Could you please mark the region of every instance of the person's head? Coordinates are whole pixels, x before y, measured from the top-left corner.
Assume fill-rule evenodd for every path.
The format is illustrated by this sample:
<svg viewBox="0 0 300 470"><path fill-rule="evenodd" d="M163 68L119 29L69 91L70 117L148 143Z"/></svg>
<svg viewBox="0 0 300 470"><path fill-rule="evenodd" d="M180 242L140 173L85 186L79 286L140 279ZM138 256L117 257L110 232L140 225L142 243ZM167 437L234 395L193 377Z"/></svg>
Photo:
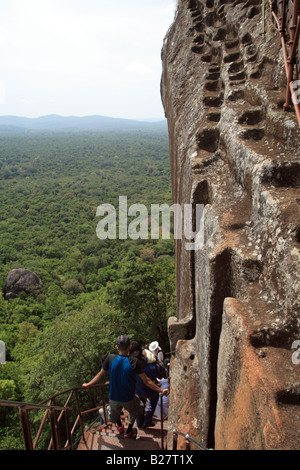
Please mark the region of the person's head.
<svg viewBox="0 0 300 470"><path fill-rule="evenodd" d="M136 357L141 361L143 361L144 358L143 353L143 349L141 345L138 341L132 341L130 351L130 356Z"/></svg>
<svg viewBox="0 0 300 470"><path fill-rule="evenodd" d="M149 348L150 352L151 352L156 355L157 355L157 354L159 350L159 343L157 341L153 341L149 346Z"/></svg>
<svg viewBox="0 0 300 470"><path fill-rule="evenodd" d="M132 341L131 346L131 353L135 352L136 351L142 351L142 347L140 343L137 341Z"/></svg>
<svg viewBox="0 0 300 470"><path fill-rule="evenodd" d="M131 343L130 338L126 335L121 335L117 337L116 342L116 347L118 350L120 354L127 354L129 351L131 347Z"/></svg>
<svg viewBox="0 0 300 470"><path fill-rule="evenodd" d="M136 357L137 358L144 364L145 360L144 362L144 357L142 351L143 350L136 350L132 352L130 352L130 356Z"/></svg>

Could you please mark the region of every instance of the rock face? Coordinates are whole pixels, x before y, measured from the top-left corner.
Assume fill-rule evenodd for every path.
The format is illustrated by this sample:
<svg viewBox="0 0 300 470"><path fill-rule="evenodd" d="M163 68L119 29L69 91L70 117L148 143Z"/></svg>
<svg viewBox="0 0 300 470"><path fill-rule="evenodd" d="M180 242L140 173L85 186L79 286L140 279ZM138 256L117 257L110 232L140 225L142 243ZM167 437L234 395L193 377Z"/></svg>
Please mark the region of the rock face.
<svg viewBox="0 0 300 470"><path fill-rule="evenodd" d="M300 364L293 360L293 346L300 338L299 260L300 234L299 201L300 194L299 127L294 114L281 112L285 96L286 79L279 35L267 10L263 29L261 3L255 0L228 2L224 0L179 0L175 19L165 39L162 53L163 69L161 91L169 131L173 194L173 203L204 205L203 233L199 249L188 250L185 240L176 240L177 317L169 319L169 335L172 353L171 370L170 428L186 433L208 447L218 449L300 449ZM179 440L179 447L184 448L184 440ZM168 447L172 446L170 433Z"/></svg>
<svg viewBox="0 0 300 470"><path fill-rule="evenodd" d="M14 269L9 272L3 289L4 297L7 301L11 298L16 298L20 292L24 292L29 293L35 290L40 288L42 286L42 282L38 276L34 272L21 268L17 268L19 269Z"/></svg>

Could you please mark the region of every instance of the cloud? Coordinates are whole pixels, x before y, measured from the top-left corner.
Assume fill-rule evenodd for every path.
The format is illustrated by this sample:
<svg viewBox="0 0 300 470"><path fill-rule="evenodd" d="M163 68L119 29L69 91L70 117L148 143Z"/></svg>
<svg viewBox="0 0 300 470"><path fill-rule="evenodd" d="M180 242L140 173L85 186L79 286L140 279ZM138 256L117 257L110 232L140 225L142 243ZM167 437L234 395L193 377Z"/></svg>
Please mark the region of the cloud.
<svg viewBox="0 0 300 470"><path fill-rule="evenodd" d="M6 104L6 86L4 82L2 81L0 81L0 104Z"/></svg>
<svg viewBox="0 0 300 470"><path fill-rule="evenodd" d="M26 98L22 98L20 101L22 102L20 103L28 104L32 104L32 100Z"/></svg>
<svg viewBox="0 0 300 470"><path fill-rule="evenodd" d="M7 39L6 35L1 32L0 33L0 46L5 46L7 43Z"/></svg>
<svg viewBox="0 0 300 470"><path fill-rule="evenodd" d="M23 111L33 116L52 113L61 114L112 114L116 117L126 117L159 116L163 114L160 95L161 60L160 55L164 37L173 18L177 0L128 0L63 0L11 0L2 4L0 20L0 42L1 66L0 101L7 105L1 106L0 113L7 114L23 114ZM31 104L21 100L25 97L33 98ZM49 95L53 98L50 108Z"/></svg>

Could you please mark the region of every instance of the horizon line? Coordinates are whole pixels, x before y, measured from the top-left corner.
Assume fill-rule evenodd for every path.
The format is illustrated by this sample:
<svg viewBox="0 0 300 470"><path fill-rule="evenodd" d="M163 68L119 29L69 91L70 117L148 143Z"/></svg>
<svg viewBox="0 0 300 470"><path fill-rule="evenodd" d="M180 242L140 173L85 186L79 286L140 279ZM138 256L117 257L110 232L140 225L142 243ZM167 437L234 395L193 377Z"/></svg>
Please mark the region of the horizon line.
<svg viewBox="0 0 300 470"><path fill-rule="evenodd" d="M53 113L49 113L51 114L40 115L35 117L23 115L11 114L0 114L0 118L4 118L5 117L10 118L12 117L30 119L39 119L47 117L51 117L74 118L79 118L96 117L100 117L112 119L126 120L142 122L155 122L166 121L166 117L140 118L135 118L117 117L105 115L97 114L87 114L83 115L69 114L68 115Z"/></svg>

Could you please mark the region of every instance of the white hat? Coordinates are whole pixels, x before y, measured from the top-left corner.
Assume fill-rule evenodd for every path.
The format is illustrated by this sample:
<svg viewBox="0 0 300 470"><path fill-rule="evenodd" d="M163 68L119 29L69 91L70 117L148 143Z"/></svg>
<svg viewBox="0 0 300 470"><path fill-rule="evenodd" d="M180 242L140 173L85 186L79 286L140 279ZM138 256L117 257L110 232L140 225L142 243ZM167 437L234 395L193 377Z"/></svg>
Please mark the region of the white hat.
<svg viewBox="0 0 300 470"><path fill-rule="evenodd" d="M149 346L149 349L152 353L153 352L159 348L159 343L156 341L152 342Z"/></svg>

